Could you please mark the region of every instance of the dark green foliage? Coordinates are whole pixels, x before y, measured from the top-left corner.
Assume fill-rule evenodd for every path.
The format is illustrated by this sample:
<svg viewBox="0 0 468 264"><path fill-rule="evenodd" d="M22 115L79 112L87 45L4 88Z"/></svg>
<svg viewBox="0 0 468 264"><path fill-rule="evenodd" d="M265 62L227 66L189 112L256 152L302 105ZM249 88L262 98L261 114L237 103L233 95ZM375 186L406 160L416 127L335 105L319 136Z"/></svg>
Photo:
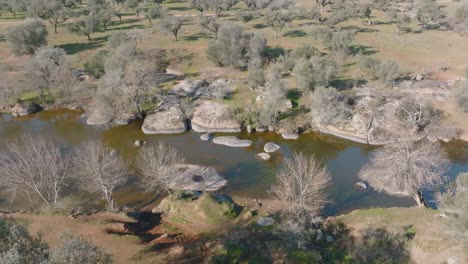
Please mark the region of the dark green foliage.
<svg viewBox="0 0 468 264"><path fill-rule="evenodd" d="M391 86L401 75L400 66L394 61L390 61L380 62L379 60L366 56L364 56L359 59L358 64L359 67L364 74L366 78L373 80L378 80L387 86Z"/></svg>
<svg viewBox="0 0 468 264"><path fill-rule="evenodd" d="M338 67L334 60L327 56L325 57L315 57L315 56L308 59L300 59L294 63L295 65L291 75L295 77L298 85L298 88L303 91L307 91L313 89L317 86L328 86L330 82L334 79L338 71Z"/></svg>
<svg viewBox="0 0 468 264"><path fill-rule="evenodd" d="M348 30L338 30L327 28L319 28L312 31L311 34L315 39L320 41L331 51L335 53L338 52L348 56L351 51L350 46L354 39L354 33Z"/></svg>
<svg viewBox="0 0 468 264"><path fill-rule="evenodd" d="M48 34L47 29L45 25L42 20L38 19L29 19L21 24L13 26L8 28L5 37L6 41L11 50L13 54L17 55L28 54L32 54L38 48L42 46L47 45L47 38Z"/></svg>
<svg viewBox="0 0 468 264"><path fill-rule="evenodd" d="M96 78L100 78L105 72L104 65L105 67L105 60L109 53L108 51L103 50L99 51L98 52L98 53L90 58L84 65L85 70L94 77Z"/></svg>

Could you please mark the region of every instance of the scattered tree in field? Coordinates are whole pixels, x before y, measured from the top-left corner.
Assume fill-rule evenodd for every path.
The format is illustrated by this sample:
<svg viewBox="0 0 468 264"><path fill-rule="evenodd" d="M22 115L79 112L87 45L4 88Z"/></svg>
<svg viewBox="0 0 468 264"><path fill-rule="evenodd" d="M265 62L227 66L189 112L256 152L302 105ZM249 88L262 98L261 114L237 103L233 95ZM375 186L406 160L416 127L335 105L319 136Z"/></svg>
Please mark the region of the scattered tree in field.
<svg viewBox="0 0 468 264"><path fill-rule="evenodd" d="M468 25L468 3L466 3L461 6L457 8L455 16L455 18L461 21L466 25Z"/></svg>
<svg viewBox="0 0 468 264"><path fill-rule="evenodd" d="M105 8L100 10L99 11L96 15L99 25L100 23L105 31L106 31L108 26L115 14L114 10L113 10L109 8Z"/></svg>
<svg viewBox="0 0 468 264"><path fill-rule="evenodd" d="M441 8L435 0L419 0L416 5L415 8L417 9L416 18L421 24L424 29L428 29L432 23L433 24L439 25L441 19L445 17L445 14Z"/></svg>
<svg viewBox="0 0 468 264"><path fill-rule="evenodd" d="M34 18L39 18L49 22L54 28L54 33L57 33L57 29L59 25L65 22L71 15L72 10L68 8L63 1L59 0L33 0L28 7L28 15Z"/></svg>
<svg viewBox="0 0 468 264"><path fill-rule="evenodd" d="M200 19L200 24L201 28L207 30L211 32L217 36L219 29L221 26L218 22L216 18L217 17L205 16L201 16Z"/></svg>
<svg viewBox="0 0 468 264"><path fill-rule="evenodd" d="M248 8L252 10L253 11L263 9L267 7L272 1L273 0L244 0L244 1Z"/></svg>
<svg viewBox="0 0 468 264"><path fill-rule="evenodd" d="M115 205L114 196L115 189L125 181L129 173L129 171L125 163L121 157L110 149L99 142L93 142L91 141L84 144L76 151L74 161L77 168L75 171L77 178L81 179L83 187L91 193L99 193L105 198L111 210L113 210Z"/></svg>
<svg viewBox="0 0 468 264"><path fill-rule="evenodd" d="M161 18L160 26L162 30L167 32L173 34L175 41L179 40L178 39L178 34L182 27L184 22L184 18L177 17L170 15L166 15L162 17Z"/></svg>
<svg viewBox="0 0 468 264"><path fill-rule="evenodd" d="M266 23L272 28L274 32L274 36L277 37L279 32L283 30L286 25L290 25L297 15L294 2L287 0L280 1L273 1L268 7L264 16Z"/></svg>
<svg viewBox="0 0 468 264"><path fill-rule="evenodd" d="M14 224L4 219L0 219L0 263L48 263L50 252L49 246L43 241L41 235L33 236L30 235L25 227Z"/></svg>
<svg viewBox="0 0 468 264"><path fill-rule="evenodd" d="M191 6L193 8L199 11L200 12L200 16L202 16L204 11L208 10L210 6L210 0L190 0Z"/></svg>
<svg viewBox="0 0 468 264"><path fill-rule="evenodd" d="M209 9L216 13L215 14L218 18L222 11L229 10L239 1L235 0L207 0Z"/></svg>
<svg viewBox="0 0 468 264"><path fill-rule="evenodd" d="M156 5L156 6L151 7L146 11L144 15L147 20L148 20L149 24L152 24L152 21L155 19L163 17L168 15L168 14L167 10L161 7Z"/></svg>
<svg viewBox="0 0 468 264"><path fill-rule="evenodd" d="M460 110L464 112L468 112L468 81L462 81L455 90L455 95L456 101Z"/></svg>
<svg viewBox="0 0 468 264"><path fill-rule="evenodd" d="M15 20L17 17L16 18L17 13L26 11L28 6L28 1L26 0L7 0L3 2L0 2L0 10L4 9L3 10L12 14Z"/></svg>
<svg viewBox="0 0 468 264"><path fill-rule="evenodd" d="M440 184L444 182L444 175L447 171L449 163L445 152L439 144L426 141L414 142L409 140L405 140L400 142L389 144L374 152L370 157L369 163L363 167L359 173L359 177L366 181L378 192L384 191L390 194L412 195L420 207L424 204L422 197L419 193L422 189L431 187Z"/></svg>
<svg viewBox="0 0 468 264"><path fill-rule="evenodd" d="M372 25L372 21L371 19L373 8L371 4L367 3L368 4L363 4L359 5L359 9L358 12L360 16L366 19L367 19L368 25L370 26Z"/></svg>
<svg viewBox="0 0 468 264"><path fill-rule="evenodd" d="M166 145L162 143L156 145L144 146L138 155L137 162L141 177L141 181L147 192L158 193L165 191L168 195L172 194L170 183L171 178L178 173L178 170L184 162L184 160L175 149L171 146Z"/></svg>
<svg viewBox="0 0 468 264"><path fill-rule="evenodd" d="M255 19L255 16L253 12L245 11L241 11L236 13L236 17L239 18L237 19L243 23L245 29L247 27L247 23Z"/></svg>
<svg viewBox="0 0 468 264"><path fill-rule="evenodd" d="M264 36L260 34L248 34L244 32L244 29L240 26L229 23L222 25L219 30L217 38L210 43L207 50L207 54L208 58L220 66L232 66L242 68L247 67L249 63L260 65L266 50L266 40Z"/></svg>
<svg viewBox="0 0 468 264"><path fill-rule="evenodd" d="M5 37L7 43L10 48L11 52L16 55L27 54L32 54L39 47L47 45L47 38L48 34L47 29L42 20L38 19L28 19L21 24L9 27L6 32Z"/></svg>
<svg viewBox="0 0 468 264"><path fill-rule="evenodd" d="M33 195L37 195L46 203L52 205L56 205L60 200L65 183L65 180L69 177L71 165L69 153L48 141L42 138L34 138L31 136L22 136L20 141L11 143L7 147L6 151L0 155L0 185L6 187L14 195L18 192L30 200Z"/></svg>
<svg viewBox="0 0 468 264"><path fill-rule="evenodd" d="M88 14L90 15L80 17L76 22L69 24L68 29L71 32L81 36L86 36L89 42L90 41L92 40L91 35L99 29L99 20L95 14L93 13Z"/></svg>
<svg viewBox="0 0 468 264"><path fill-rule="evenodd" d="M302 154L296 154L291 158L287 158L284 162L277 175L277 183L273 186L271 191L277 198L285 203L290 213L297 214L305 213L311 215L317 215L328 201L327 196L324 190L330 183L331 177L327 169L316 160L314 156L307 157Z"/></svg>
<svg viewBox="0 0 468 264"><path fill-rule="evenodd" d="M358 61L358 66L364 74L364 76L372 80L378 80L387 86L391 86L401 75L400 67L397 63L393 61L389 61L381 62L379 60L372 58L368 56L362 56Z"/></svg>
<svg viewBox="0 0 468 264"><path fill-rule="evenodd" d="M397 9L391 9L389 13L390 19L392 19L395 24L397 29L397 33L400 33L404 26L405 26L411 23L411 17L406 14L402 12Z"/></svg>
<svg viewBox="0 0 468 264"><path fill-rule="evenodd" d="M312 56L309 60L301 59L297 61L291 75L296 78L299 88L303 91L307 91L313 89L317 86L328 86L330 82L334 79L338 71L338 67L336 63L331 58L327 57L318 57Z"/></svg>
<svg viewBox="0 0 468 264"><path fill-rule="evenodd" d="M376 68L375 71L375 75L377 78L379 80L387 86L391 86L401 75L399 64L394 61L384 61L386 62L379 63Z"/></svg>
<svg viewBox="0 0 468 264"><path fill-rule="evenodd" d="M112 33L108 40L108 44L111 48L115 49L125 44L131 43L135 43L135 39L128 33L130 32L120 31L116 31Z"/></svg>
<svg viewBox="0 0 468 264"><path fill-rule="evenodd" d="M447 214L449 218L450 230L455 237L459 237L465 240L468 240L468 207L467 203L468 193L468 173L464 172L459 174L453 187L449 187L445 193L437 195L438 201L439 209Z"/></svg>
<svg viewBox="0 0 468 264"><path fill-rule="evenodd" d="M252 89L259 87L264 85L265 81L264 70L260 68L256 68L250 69L249 67L248 74L248 83Z"/></svg>
<svg viewBox="0 0 468 264"><path fill-rule="evenodd" d="M83 236L76 236L66 233L60 235L61 239L60 247L52 253L52 263L61 264L77 264L86 263L113 264L112 256L108 253L101 247L94 244Z"/></svg>
<svg viewBox="0 0 468 264"><path fill-rule="evenodd" d="M331 5L332 3L332 1L330 0L316 0L316 2L321 8L321 10L322 14L325 10L326 6Z"/></svg>
<svg viewBox="0 0 468 264"><path fill-rule="evenodd" d="M158 6L160 6L161 8L161 6L165 0L149 0Z"/></svg>
<svg viewBox="0 0 468 264"><path fill-rule="evenodd" d="M351 45L354 39L354 33L348 30L337 30L326 28L322 28L311 31L311 34L315 39L321 41L326 47L328 49L333 53L331 54L338 54L336 53L342 54L345 56L349 55L351 51Z"/></svg>
<svg viewBox="0 0 468 264"><path fill-rule="evenodd" d="M350 117L351 113L347 104L347 98L339 92L334 88L326 88L321 86L316 88L311 94L310 99L310 104L311 114L313 119L317 124L324 125L328 125L339 120L344 120Z"/></svg>
<svg viewBox="0 0 468 264"><path fill-rule="evenodd" d="M126 0L123 4L124 9L131 9L135 10L138 18L139 7L140 9L141 5L144 1L142 0Z"/></svg>

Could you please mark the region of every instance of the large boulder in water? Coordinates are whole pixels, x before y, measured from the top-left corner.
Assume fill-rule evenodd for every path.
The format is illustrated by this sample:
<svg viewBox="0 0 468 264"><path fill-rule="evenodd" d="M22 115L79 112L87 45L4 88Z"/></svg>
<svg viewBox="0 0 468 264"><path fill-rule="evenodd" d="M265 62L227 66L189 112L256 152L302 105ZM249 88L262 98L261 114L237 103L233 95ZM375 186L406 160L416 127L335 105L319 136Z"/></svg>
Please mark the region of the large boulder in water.
<svg viewBox="0 0 468 264"><path fill-rule="evenodd" d="M252 142L253 141L240 139L234 136L219 136L221 137L216 137L213 139L213 143L220 145L223 145L231 147L247 147L251 146Z"/></svg>
<svg viewBox="0 0 468 264"><path fill-rule="evenodd" d="M23 116L31 114L37 112L41 110L41 108L37 103L33 102L31 103L18 103L11 109L11 113L12 115L17 117L19 116Z"/></svg>
<svg viewBox="0 0 468 264"><path fill-rule="evenodd" d="M215 191L226 185L227 181L218 174L214 168L195 165L184 164L178 167L178 172L174 176L169 179L169 185L171 189L178 190L186 190Z"/></svg>
<svg viewBox="0 0 468 264"><path fill-rule="evenodd" d="M187 124L183 113L179 106L173 106L168 109L163 111L160 111L146 117L143 122L142 129L145 134L167 134L182 133L187 130Z"/></svg>
<svg viewBox="0 0 468 264"><path fill-rule="evenodd" d="M225 105L216 102L204 100L206 101L197 102L199 103L195 107L194 113L191 122L193 130L197 132L241 132L241 126L239 122L233 117L229 108Z"/></svg>

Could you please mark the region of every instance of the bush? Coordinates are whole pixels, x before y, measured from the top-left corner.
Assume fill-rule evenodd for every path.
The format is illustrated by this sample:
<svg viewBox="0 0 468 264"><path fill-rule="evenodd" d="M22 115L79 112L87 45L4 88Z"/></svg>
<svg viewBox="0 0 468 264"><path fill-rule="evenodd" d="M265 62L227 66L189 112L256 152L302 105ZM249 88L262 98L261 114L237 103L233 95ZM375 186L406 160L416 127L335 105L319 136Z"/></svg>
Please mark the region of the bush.
<svg viewBox="0 0 468 264"><path fill-rule="evenodd" d="M82 236L73 236L69 234L62 234L61 237L62 241L60 249L53 253L53 263L60 264L75 264L88 263L111 264L112 262L112 258L110 254L100 247L95 245L91 242Z"/></svg>
<svg viewBox="0 0 468 264"><path fill-rule="evenodd" d="M48 32L46 27L43 21L39 19L29 19L21 24L14 26L8 28L5 37L8 44L10 48L12 53L16 55L28 54L32 54L38 48L42 46L47 45L47 38Z"/></svg>
<svg viewBox="0 0 468 264"><path fill-rule="evenodd" d="M84 65L85 70L90 74L96 78L100 78L105 72L105 60L109 53L109 52L105 50L100 50L102 51L99 51L87 61Z"/></svg>
<svg viewBox="0 0 468 264"><path fill-rule="evenodd" d="M312 57L308 60L302 59L297 62L291 74L293 76L296 78L298 86L302 91L313 89L317 86L328 86L330 82L336 75L338 71L338 67L336 63L329 57Z"/></svg>
<svg viewBox="0 0 468 264"><path fill-rule="evenodd" d="M381 62L379 60L366 56L362 56L358 61L358 66L363 73L365 77L371 80L378 80L388 86L392 85L394 81L395 81L399 78L401 74L399 64L393 61L389 61Z"/></svg>
<svg viewBox="0 0 468 264"><path fill-rule="evenodd" d="M347 118L351 115L347 105L347 98L341 94L334 88L317 87L311 95L311 100L310 104L311 112L315 121L320 124L328 124L342 120Z"/></svg>

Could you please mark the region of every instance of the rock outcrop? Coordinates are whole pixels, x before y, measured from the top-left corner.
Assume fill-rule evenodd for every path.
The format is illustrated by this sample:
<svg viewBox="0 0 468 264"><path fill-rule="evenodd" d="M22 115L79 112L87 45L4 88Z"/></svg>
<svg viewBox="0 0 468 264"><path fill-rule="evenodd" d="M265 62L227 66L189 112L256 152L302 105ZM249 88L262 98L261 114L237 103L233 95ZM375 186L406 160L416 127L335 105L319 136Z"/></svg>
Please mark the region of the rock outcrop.
<svg viewBox="0 0 468 264"><path fill-rule="evenodd" d="M220 99L229 96L232 92L231 81L223 79L218 79L211 82L204 80L184 80L179 83L172 88L172 92L178 95L183 96L187 96L195 99L200 98L216 98Z"/></svg>
<svg viewBox="0 0 468 264"><path fill-rule="evenodd" d="M213 143L221 145L223 145L231 147L247 147L251 146L252 142L253 141L240 139L234 136L219 136L221 137L216 137L213 139Z"/></svg>
<svg viewBox="0 0 468 264"><path fill-rule="evenodd" d="M284 139L291 140L297 140L299 138L299 134L293 133L283 133L282 136Z"/></svg>
<svg viewBox="0 0 468 264"><path fill-rule="evenodd" d="M146 134L169 134L182 133L187 131L187 124L183 113L179 107L175 105L166 110L160 111L146 117L143 123L142 127L142 131Z"/></svg>
<svg viewBox="0 0 468 264"><path fill-rule="evenodd" d="M11 114L16 117L28 115L39 111L41 110L41 108L37 103L33 102L31 103L17 103L11 110Z"/></svg>
<svg viewBox="0 0 468 264"><path fill-rule="evenodd" d="M197 103L195 107L194 113L191 121L192 129L197 132L241 132L241 126L239 122L232 116L230 109L226 106L222 104L216 102L204 100Z"/></svg>

